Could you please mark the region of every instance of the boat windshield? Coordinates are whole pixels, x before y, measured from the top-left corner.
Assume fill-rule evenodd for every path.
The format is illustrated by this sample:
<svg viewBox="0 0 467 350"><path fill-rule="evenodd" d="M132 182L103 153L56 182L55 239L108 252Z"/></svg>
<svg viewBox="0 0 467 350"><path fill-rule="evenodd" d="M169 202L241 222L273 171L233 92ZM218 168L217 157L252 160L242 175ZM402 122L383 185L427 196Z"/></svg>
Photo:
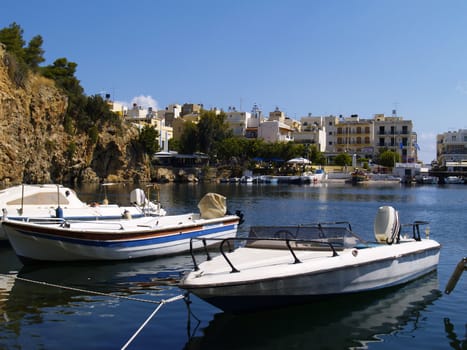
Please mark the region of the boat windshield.
<svg viewBox="0 0 467 350"><path fill-rule="evenodd" d="M272 245L277 246L277 241L286 241L300 243L307 245L302 248L310 248L310 243L316 247L323 246L328 247L330 243L337 249L342 249L353 248L366 243L365 241L352 232L350 224L346 222L337 222L335 223L322 223L305 225L289 226L255 226L251 227L246 245L253 247L261 247L268 248Z"/></svg>

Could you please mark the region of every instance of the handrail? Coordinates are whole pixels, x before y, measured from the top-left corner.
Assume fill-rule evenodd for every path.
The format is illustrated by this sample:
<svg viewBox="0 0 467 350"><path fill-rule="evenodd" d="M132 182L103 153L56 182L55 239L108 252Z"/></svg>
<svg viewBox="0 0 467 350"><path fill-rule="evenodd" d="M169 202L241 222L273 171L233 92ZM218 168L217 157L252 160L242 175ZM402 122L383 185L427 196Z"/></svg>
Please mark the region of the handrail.
<svg viewBox="0 0 467 350"><path fill-rule="evenodd" d="M194 240L202 240L205 247L206 248L206 242L207 240L214 241L221 241L220 246L220 253L224 258L231 269L231 273L241 272L233 264L227 256L225 252L224 245L228 244L228 248L231 253L232 249L230 242L241 241L268 241L285 242L287 247L291 254L294 260L294 264L301 263L301 262L296 255L294 250L290 244L290 242L301 243L313 243L321 245L328 245L332 252L332 258L339 255L336 250L332 242L328 242L320 240L312 240L288 238L283 239L277 238L268 238L246 237L213 238L207 238L195 237L190 239L190 253L194 266L194 270L197 271L199 270L199 266L197 262L194 254L193 243ZM212 260L207 250L205 249L207 260Z"/></svg>
<svg viewBox="0 0 467 350"><path fill-rule="evenodd" d="M408 227L412 226L412 235L413 239L417 241L421 241L420 232L420 226L423 225L427 225L430 223L427 221L419 221L417 220L412 223L402 224L401 227ZM429 234L429 231L427 227L428 233L426 234Z"/></svg>
<svg viewBox="0 0 467 350"><path fill-rule="evenodd" d="M11 222L15 222L15 221L35 224L38 225L50 225L54 224L58 225L63 228L70 228L72 223L87 223L88 221L80 220L70 220L62 218L44 218L38 217L36 218L32 217L28 217L23 220L8 220ZM120 230L124 230L125 229L122 223L113 221L105 220L99 221L101 220L90 221L94 225L118 225ZM113 230L113 228L108 228L109 230ZM142 226L141 224L136 226ZM147 226L150 227L152 226Z"/></svg>

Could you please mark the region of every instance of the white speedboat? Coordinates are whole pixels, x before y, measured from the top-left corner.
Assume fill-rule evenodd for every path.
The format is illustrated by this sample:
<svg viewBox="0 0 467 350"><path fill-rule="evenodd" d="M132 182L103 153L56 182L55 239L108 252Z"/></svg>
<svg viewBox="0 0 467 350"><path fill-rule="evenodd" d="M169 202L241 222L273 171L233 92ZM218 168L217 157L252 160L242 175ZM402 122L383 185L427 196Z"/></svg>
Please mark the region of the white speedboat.
<svg viewBox="0 0 467 350"><path fill-rule="evenodd" d="M43 184L39 185L20 185L0 190L0 206L3 214L0 223L5 219L16 220L27 220L61 218L72 220L114 220L122 218L123 215L129 215L134 218L146 216L162 216L166 214L165 210L161 208L160 203L150 201L147 199L143 190L138 188L133 190L130 194L130 201L131 205L125 206L121 206L114 204L109 204L105 198L103 203L96 202L88 204L80 200L75 191L70 188L55 184ZM1 229L0 231L0 239L6 239Z"/></svg>
<svg viewBox="0 0 467 350"><path fill-rule="evenodd" d="M226 213L225 197L217 194L209 193L199 202L199 213L153 217L130 218L126 219L101 221L86 221L58 220L38 222L31 222L15 220L5 220L2 225L8 239L16 254L24 263L34 261L69 261L92 260L127 260L140 258L172 255L214 244L214 240L205 242L201 239L191 244L190 239L196 237L216 239L222 238L235 237L240 219L240 214L232 215Z"/></svg>
<svg viewBox="0 0 467 350"><path fill-rule="evenodd" d="M445 184L464 184L464 179L462 177L456 176L449 176L445 178Z"/></svg>
<svg viewBox="0 0 467 350"><path fill-rule="evenodd" d="M366 242L353 233L349 223L303 225L279 227L252 227L249 236L242 239L247 243L229 253L227 249L233 239L223 241L220 246L220 255L198 264L194 257L195 268L181 279L180 287L192 293L223 310L233 312L304 302L311 299L374 290L397 285L407 282L436 269L439 260L440 244L432 239L420 237L420 226L428 223L419 221L402 227L412 227L411 237L402 236L397 211L391 207L385 206L379 208L374 225L376 242Z"/></svg>

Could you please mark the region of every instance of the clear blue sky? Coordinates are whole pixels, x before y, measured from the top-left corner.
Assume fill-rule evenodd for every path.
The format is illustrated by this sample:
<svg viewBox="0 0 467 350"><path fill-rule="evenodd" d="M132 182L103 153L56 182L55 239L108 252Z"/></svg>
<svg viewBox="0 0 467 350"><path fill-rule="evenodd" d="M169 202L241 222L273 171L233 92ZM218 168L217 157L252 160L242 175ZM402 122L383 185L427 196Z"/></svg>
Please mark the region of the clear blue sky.
<svg viewBox="0 0 467 350"><path fill-rule="evenodd" d="M46 64L63 57L78 64L77 76L88 95L104 92L111 94L112 99L130 104L137 97L156 108L163 108L172 103L202 103L206 108L217 107L226 110L230 105L249 112L256 102L266 114L278 107L295 120L310 113L317 115L357 114L364 118L372 118L375 113L390 115L394 108L399 116L413 121L421 149L420 158L427 163L435 158L436 134L467 127L467 0L291 0L285 1L263 0L149 0L117 1L16 0L0 2L0 28L15 22L23 28L26 42L36 35L43 36Z"/></svg>

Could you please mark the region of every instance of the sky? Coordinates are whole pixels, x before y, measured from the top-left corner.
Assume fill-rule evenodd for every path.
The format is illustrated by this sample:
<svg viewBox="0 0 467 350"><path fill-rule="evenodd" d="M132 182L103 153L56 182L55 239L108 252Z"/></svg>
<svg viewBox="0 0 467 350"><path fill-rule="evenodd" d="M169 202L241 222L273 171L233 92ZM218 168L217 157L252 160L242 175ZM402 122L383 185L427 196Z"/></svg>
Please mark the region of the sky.
<svg viewBox="0 0 467 350"><path fill-rule="evenodd" d="M467 128L467 0L455 0L190 0L94 0L71 1L67 0L16 0L0 2L0 28L4 28L15 22L24 30L23 37L26 42L36 35L42 35L47 65L62 57L78 64L76 75L87 95L110 94L112 100L131 105L134 101L142 106L162 109L170 104L197 103L226 110L231 106L249 112L256 103L266 116L277 107L290 117L298 120L307 115L358 115L362 118L372 118L376 114L392 115L393 110L405 120L412 120L420 148L419 159L427 164L436 158L436 134Z"/></svg>

